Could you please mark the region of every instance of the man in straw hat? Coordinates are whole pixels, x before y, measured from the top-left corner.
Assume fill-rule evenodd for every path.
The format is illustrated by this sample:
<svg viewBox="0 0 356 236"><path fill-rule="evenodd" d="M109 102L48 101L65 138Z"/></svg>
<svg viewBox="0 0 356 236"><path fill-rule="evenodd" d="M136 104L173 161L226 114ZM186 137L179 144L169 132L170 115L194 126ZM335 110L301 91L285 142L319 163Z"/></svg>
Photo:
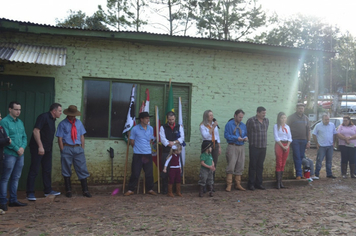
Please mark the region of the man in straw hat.
<svg viewBox="0 0 356 236"><path fill-rule="evenodd" d="M61 153L61 158L62 174L64 178L65 182L66 197L72 197L71 188L71 183L70 179L71 175L71 168L72 163L82 186L83 196L88 197L92 197L88 190L87 181L88 176L89 178L89 173L86 165L86 161L84 153L84 149L85 143L84 135L86 131L81 121L74 117L81 115L80 111L78 111L76 106L71 105L62 112L67 116L64 120L60 122L58 126L56 135L58 138L58 142Z"/></svg>
<svg viewBox="0 0 356 236"><path fill-rule="evenodd" d="M156 195L156 194L153 190L154 183L153 178L153 169L152 154L150 142L154 139L153 132L153 128L149 125L149 121L150 121L148 112L141 112L139 115L140 123L132 128L130 138L130 143L133 148L133 157L131 169L131 176L129 181L128 190L124 195L127 196L134 194L134 190L137 185L142 167L145 173L146 189L149 190L147 194Z"/></svg>

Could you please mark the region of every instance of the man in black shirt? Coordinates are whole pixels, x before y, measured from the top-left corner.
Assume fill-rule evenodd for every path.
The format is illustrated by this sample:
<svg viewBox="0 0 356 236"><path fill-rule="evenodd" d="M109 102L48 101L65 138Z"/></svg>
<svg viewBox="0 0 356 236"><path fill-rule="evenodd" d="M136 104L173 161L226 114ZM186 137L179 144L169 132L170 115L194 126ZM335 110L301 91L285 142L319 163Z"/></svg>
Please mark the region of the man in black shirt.
<svg viewBox="0 0 356 236"><path fill-rule="evenodd" d="M27 182L27 199L31 201L35 201L36 199L34 193L35 184L35 180L38 174L41 163L42 169L42 173L44 189L45 196L52 195L60 195L60 193L53 190L51 186L52 156L52 150L53 142L55 131L55 124L56 118L59 118L62 113L62 107L59 103L55 103L50 106L50 111L42 114L37 117L36 123L34 127L33 133L29 144L31 156L31 163L28 175Z"/></svg>

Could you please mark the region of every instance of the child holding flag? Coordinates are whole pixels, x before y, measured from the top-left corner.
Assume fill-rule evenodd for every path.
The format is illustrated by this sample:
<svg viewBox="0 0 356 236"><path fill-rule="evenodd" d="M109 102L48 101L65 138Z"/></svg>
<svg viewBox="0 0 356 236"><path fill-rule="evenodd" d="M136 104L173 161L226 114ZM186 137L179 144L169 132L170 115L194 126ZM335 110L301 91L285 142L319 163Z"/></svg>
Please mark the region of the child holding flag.
<svg viewBox="0 0 356 236"><path fill-rule="evenodd" d="M167 171L167 167L169 164L170 168L169 173L168 192L167 196L170 197L174 197L173 193L172 192L173 184L176 183L176 192L178 196L182 197L181 190L181 176L182 166L180 160L181 147L178 143L172 146L172 147L165 163L163 171L165 174Z"/></svg>

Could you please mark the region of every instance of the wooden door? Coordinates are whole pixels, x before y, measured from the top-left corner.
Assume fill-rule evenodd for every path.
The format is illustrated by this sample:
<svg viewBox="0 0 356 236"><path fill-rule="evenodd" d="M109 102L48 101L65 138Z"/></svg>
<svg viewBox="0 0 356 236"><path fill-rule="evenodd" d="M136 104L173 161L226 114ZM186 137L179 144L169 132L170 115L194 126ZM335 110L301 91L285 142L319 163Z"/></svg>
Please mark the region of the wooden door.
<svg viewBox="0 0 356 236"><path fill-rule="evenodd" d="M12 101L18 101L21 105L21 114L19 118L23 121L27 136L28 143L29 143L37 116L44 112L48 111L50 106L54 101L55 92L54 87L54 78L42 77L7 75L0 75L0 112L4 118L8 113L8 104ZM31 157L28 145L25 151L24 166L20 180L18 190L26 190L26 185L27 177L31 161ZM35 188L37 190L43 190L42 177L41 170L36 179Z"/></svg>

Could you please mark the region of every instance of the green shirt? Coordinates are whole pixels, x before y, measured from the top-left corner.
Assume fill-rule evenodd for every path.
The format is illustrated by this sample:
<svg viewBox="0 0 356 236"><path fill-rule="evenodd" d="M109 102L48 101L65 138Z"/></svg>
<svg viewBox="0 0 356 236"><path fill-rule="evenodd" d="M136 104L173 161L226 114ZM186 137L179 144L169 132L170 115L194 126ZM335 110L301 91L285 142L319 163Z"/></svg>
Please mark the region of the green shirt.
<svg viewBox="0 0 356 236"><path fill-rule="evenodd" d="M23 122L19 119L15 119L9 115L8 115L0 121L0 125L4 128L6 132L11 139L11 144L5 147L4 149L4 153L10 155L12 155L18 157L17 151L21 148L25 149L27 145L27 138Z"/></svg>
<svg viewBox="0 0 356 236"><path fill-rule="evenodd" d="M209 166L212 166L213 160L211 153L208 153L210 154L203 152L205 153L202 153L200 157L200 161L204 161L205 164ZM203 168L208 169L210 169L203 166L201 166Z"/></svg>

